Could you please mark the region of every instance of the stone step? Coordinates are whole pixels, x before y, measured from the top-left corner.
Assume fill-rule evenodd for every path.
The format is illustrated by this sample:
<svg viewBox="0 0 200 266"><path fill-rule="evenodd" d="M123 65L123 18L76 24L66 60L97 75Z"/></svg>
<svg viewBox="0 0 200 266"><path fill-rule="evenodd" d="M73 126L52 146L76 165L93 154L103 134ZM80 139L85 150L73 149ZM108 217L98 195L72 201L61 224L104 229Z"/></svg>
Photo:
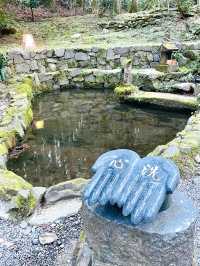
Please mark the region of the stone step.
<svg viewBox="0 0 200 266"><path fill-rule="evenodd" d="M197 84L192 80L188 80L188 75L184 73L178 72L166 73L158 71L152 68L148 69L133 69L132 72L132 78L134 85L138 86L140 90L148 91L169 92L180 94L186 94L186 93L195 95L199 94L200 86Z"/></svg>
<svg viewBox="0 0 200 266"><path fill-rule="evenodd" d="M197 110L200 106L200 100L198 97L183 95L179 95L171 93L151 92L147 92L138 90L130 95L126 96L123 97L126 102L143 104L148 104L167 108L192 110L192 111Z"/></svg>

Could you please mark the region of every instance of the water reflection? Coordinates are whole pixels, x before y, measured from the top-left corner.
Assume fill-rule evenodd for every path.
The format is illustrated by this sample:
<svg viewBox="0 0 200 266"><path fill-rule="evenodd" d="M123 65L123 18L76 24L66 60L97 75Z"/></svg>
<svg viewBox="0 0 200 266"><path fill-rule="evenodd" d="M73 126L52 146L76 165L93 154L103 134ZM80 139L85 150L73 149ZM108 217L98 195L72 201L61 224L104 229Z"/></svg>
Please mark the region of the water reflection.
<svg viewBox="0 0 200 266"><path fill-rule="evenodd" d="M159 110L141 109L117 103L112 97L112 92L110 91L70 90L56 94L48 94L37 99L34 105L34 120L33 127L29 129L24 140L31 148L20 155L18 159L9 160L8 167L24 177L33 184L39 186L48 186L69 179L80 177L86 178L90 177L89 169L98 156L102 153L108 150L118 148L128 148L136 150L140 155L146 155L158 145L166 143L174 137L177 131L180 131L184 126L188 117L184 114L178 114Z"/></svg>

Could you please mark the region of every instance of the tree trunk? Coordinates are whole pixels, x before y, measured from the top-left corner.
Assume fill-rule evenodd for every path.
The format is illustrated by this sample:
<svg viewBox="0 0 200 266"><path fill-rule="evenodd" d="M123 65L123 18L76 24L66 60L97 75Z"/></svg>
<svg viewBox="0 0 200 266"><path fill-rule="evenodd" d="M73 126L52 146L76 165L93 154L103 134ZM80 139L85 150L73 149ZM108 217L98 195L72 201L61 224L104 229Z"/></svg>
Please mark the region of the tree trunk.
<svg viewBox="0 0 200 266"><path fill-rule="evenodd" d="M32 7L31 10L31 19L33 23L35 21L34 16L34 12Z"/></svg>
<svg viewBox="0 0 200 266"><path fill-rule="evenodd" d="M132 0L131 3L129 10L129 13L132 13L137 12L137 0Z"/></svg>
<svg viewBox="0 0 200 266"><path fill-rule="evenodd" d="M119 14L121 13L121 0L116 0L116 13Z"/></svg>

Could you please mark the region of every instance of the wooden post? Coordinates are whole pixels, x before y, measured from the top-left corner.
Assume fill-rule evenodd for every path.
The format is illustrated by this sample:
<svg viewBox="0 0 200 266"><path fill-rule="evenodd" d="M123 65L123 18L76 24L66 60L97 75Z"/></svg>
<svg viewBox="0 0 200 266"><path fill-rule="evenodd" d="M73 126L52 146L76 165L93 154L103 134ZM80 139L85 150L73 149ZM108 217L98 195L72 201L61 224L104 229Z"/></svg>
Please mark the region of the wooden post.
<svg viewBox="0 0 200 266"><path fill-rule="evenodd" d="M131 59L127 59L123 64L123 84L127 84L128 85L132 84L132 61Z"/></svg>

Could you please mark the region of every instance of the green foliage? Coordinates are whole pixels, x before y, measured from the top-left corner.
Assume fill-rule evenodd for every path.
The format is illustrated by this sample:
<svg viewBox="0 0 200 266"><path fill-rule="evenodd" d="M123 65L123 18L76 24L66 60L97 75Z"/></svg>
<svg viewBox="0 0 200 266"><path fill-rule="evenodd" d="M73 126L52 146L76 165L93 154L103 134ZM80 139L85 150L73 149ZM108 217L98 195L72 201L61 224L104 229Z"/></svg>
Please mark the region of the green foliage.
<svg viewBox="0 0 200 266"><path fill-rule="evenodd" d="M7 64L7 59L5 55L1 54L0 55L0 70L4 68Z"/></svg>
<svg viewBox="0 0 200 266"><path fill-rule="evenodd" d="M6 14L1 8L0 11L0 32L7 27L8 21L8 19Z"/></svg>
<svg viewBox="0 0 200 266"><path fill-rule="evenodd" d="M190 12L192 8L193 4L194 6L194 1L192 0L176 0L176 2L177 8L180 13L183 17L187 16Z"/></svg>
<svg viewBox="0 0 200 266"><path fill-rule="evenodd" d="M21 4L31 9L31 13L32 21L36 20L34 18L34 14L33 9L38 7L40 4L41 6L41 4L40 0L19 0Z"/></svg>
<svg viewBox="0 0 200 266"><path fill-rule="evenodd" d="M181 61L184 57L182 53L177 51L178 52L173 52L172 55L172 59L176 59L177 62Z"/></svg>
<svg viewBox="0 0 200 266"><path fill-rule="evenodd" d="M123 10L128 11L129 10L130 0L122 0L121 2L122 8Z"/></svg>
<svg viewBox="0 0 200 266"><path fill-rule="evenodd" d="M127 10L131 13L137 12L138 10L138 5L137 0L132 0L129 5L129 10Z"/></svg>
<svg viewBox="0 0 200 266"><path fill-rule="evenodd" d="M193 74L197 74L200 75L200 57L198 60L192 61L190 65L189 66L191 70L192 75Z"/></svg>
<svg viewBox="0 0 200 266"><path fill-rule="evenodd" d="M191 71L188 67L184 66L179 68L179 72L187 74L187 73L191 73L189 72Z"/></svg>
<svg viewBox="0 0 200 266"><path fill-rule="evenodd" d="M99 8L105 10L112 10L113 8L113 1L111 0L100 0L99 3Z"/></svg>
<svg viewBox="0 0 200 266"><path fill-rule="evenodd" d="M51 7L53 3L53 0L41 0L40 3L40 5L42 5L46 7Z"/></svg>
<svg viewBox="0 0 200 266"><path fill-rule="evenodd" d="M142 0L139 2L139 6L140 10L154 9L160 7L160 5L161 5L159 0Z"/></svg>
<svg viewBox="0 0 200 266"><path fill-rule="evenodd" d="M12 20L6 13L3 9L3 8L0 7L0 35L3 34L11 34L16 32L16 30L14 26L13 26L14 24Z"/></svg>
<svg viewBox="0 0 200 266"><path fill-rule="evenodd" d="M191 52L193 51L187 51L187 55L191 56L189 57L191 58L187 60L187 64L179 68L179 71L184 73L188 73L188 72L192 74L200 74L200 56L196 56L196 55ZM182 61L184 61L185 57L184 56L181 52L174 52L172 55L172 59L176 59L178 63Z"/></svg>
<svg viewBox="0 0 200 266"><path fill-rule="evenodd" d="M21 3L27 7L32 8L36 8L40 5L40 1L38 0L21 0Z"/></svg>
<svg viewBox="0 0 200 266"><path fill-rule="evenodd" d="M31 17L33 22L35 20L34 13L34 9L40 6L51 7L54 2L53 0L18 0L19 3L24 6L30 8L31 12Z"/></svg>

